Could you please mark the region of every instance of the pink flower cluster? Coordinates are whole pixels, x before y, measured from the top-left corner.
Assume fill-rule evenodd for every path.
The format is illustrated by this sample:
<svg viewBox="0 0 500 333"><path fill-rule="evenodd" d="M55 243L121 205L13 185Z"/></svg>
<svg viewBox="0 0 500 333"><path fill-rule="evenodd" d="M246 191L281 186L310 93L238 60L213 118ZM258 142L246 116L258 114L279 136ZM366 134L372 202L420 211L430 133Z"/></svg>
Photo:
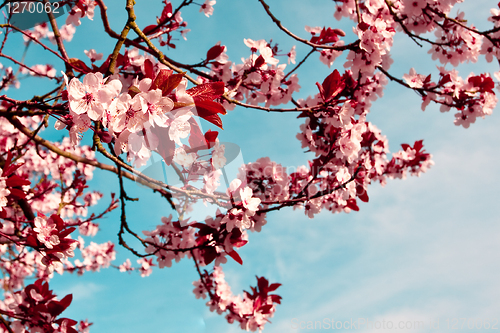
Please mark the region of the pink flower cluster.
<svg viewBox="0 0 500 333"><path fill-rule="evenodd" d="M243 64L235 64L227 59L226 50L225 46L221 47L219 55L210 61L211 67L210 76L217 80L223 81L234 99L241 101L245 100L246 104L255 105L265 103L265 107L272 106L276 106L290 102L292 94L299 91L300 87L297 75L293 74L289 76L285 75L286 64L279 65L279 59L277 58L276 47L273 48L269 43L264 40L255 41L251 39L244 39L245 45L249 47L251 52L250 58L242 59ZM234 106L225 102L224 105L227 109L232 109ZM289 57L294 57L294 49L292 49Z"/></svg>
<svg viewBox="0 0 500 333"><path fill-rule="evenodd" d="M3 315L7 315L15 319L10 324L10 330L17 333L32 332L57 333L73 333L84 332L80 330L78 331L73 327L79 323L77 321L67 318L57 318L72 302L72 295L70 294L58 301L56 295L49 289L49 285L41 279L37 279L34 283L27 286L22 290L11 294L7 294L5 299L0 302L0 310ZM80 327L89 325L82 322ZM6 329L1 331L7 332Z"/></svg>
<svg viewBox="0 0 500 333"><path fill-rule="evenodd" d="M224 274L220 266L216 266L211 274L206 271L201 275L200 280L193 282L195 288L193 291L197 298L206 298L207 293L210 298L207 303L211 311L215 311L219 314L227 313L226 320L230 323L238 322L242 330L253 331L262 330L264 326L274 314L276 308L276 304L280 304L281 297L275 294L269 294L277 289L281 285L278 283L271 284L263 277L257 277L258 283L257 288L251 287L252 293L245 291L243 297L233 295L229 286L225 280Z"/></svg>

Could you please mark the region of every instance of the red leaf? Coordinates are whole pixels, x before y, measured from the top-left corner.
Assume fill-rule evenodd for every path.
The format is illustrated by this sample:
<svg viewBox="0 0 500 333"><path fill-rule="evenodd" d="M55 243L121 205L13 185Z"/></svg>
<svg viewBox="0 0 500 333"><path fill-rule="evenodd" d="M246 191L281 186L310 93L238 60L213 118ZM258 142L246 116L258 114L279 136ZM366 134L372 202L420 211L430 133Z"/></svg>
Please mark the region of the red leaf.
<svg viewBox="0 0 500 333"><path fill-rule="evenodd" d="M105 143L110 143L112 141L113 137L108 131L101 130L96 132L101 141Z"/></svg>
<svg viewBox="0 0 500 333"><path fill-rule="evenodd" d="M358 198L362 201L364 202L368 202L369 200L369 198L367 192L364 190L362 193L358 194Z"/></svg>
<svg viewBox="0 0 500 333"><path fill-rule="evenodd" d="M323 95L323 101L327 101L333 98L339 94L345 87L345 83L339 73L338 70L334 70L330 75L326 77L322 84L322 86L324 90Z"/></svg>
<svg viewBox="0 0 500 333"><path fill-rule="evenodd" d="M355 211L359 211L359 207L357 206L356 199L352 198L350 199L348 199L347 202L346 206L351 209Z"/></svg>
<svg viewBox="0 0 500 333"><path fill-rule="evenodd" d="M275 283L271 284L268 288L268 292L272 292L276 290L277 288L281 286L281 284L279 283Z"/></svg>
<svg viewBox="0 0 500 333"><path fill-rule="evenodd" d="M238 263L241 265L243 264L243 262L241 258L237 252L233 250L234 251L232 251L228 253L226 253Z"/></svg>
<svg viewBox="0 0 500 333"><path fill-rule="evenodd" d="M261 54L255 61L254 67L258 68L265 64L265 60Z"/></svg>
<svg viewBox="0 0 500 333"><path fill-rule="evenodd" d="M207 100L202 100L194 102L197 109L198 114L200 117L204 117L206 115L216 114L219 113L223 115L227 114L227 113L223 106L219 103L213 101Z"/></svg>
<svg viewBox="0 0 500 333"><path fill-rule="evenodd" d="M216 114L212 114L214 115L207 115L202 118L210 122L223 130L222 121L218 115Z"/></svg>
<svg viewBox="0 0 500 333"><path fill-rule="evenodd" d="M77 229L75 227L71 227L67 229L66 229L63 231L59 233L58 237L61 239L61 238L65 238L66 236L70 234L75 230Z"/></svg>
<svg viewBox="0 0 500 333"><path fill-rule="evenodd" d="M146 26L143 30L143 33L146 35L148 35L152 32L157 28L157 25L150 25Z"/></svg>
<svg viewBox="0 0 500 333"><path fill-rule="evenodd" d="M9 196L15 199L25 199L26 195L25 192L19 189L15 188L10 188L10 194Z"/></svg>
<svg viewBox="0 0 500 333"><path fill-rule="evenodd" d="M151 86L151 90L157 89L161 89L162 86L168 79L173 72L172 70L167 70L163 69L161 70L160 70L156 77L153 81Z"/></svg>
<svg viewBox="0 0 500 333"><path fill-rule="evenodd" d="M60 302L59 300L60 305L64 307L65 310L71 303L72 301L72 294L67 294ZM76 322L73 323L76 324Z"/></svg>
<svg viewBox="0 0 500 333"><path fill-rule="evenodd" d="M28 246L33 247L37 247L39 245L36 238L33 234L30 233L27 237L25 244Z"/></svg>
<svg viewBox="0 0 500 333"><path fill-rule="evenodd" d="M210 61L215 59L220 56L223 52L225 48L225 47L218 44L214 46L207 51L207 61Z"/></svg>
<svg viewBox="0 0 500 333"><path fill-rule="evenodd" d="M64 297L61 301L52 301L47 304L47 309L52 316L55 317L57 316L65 310L70 304L72 300L72 294L69 294Z"/></svg>
<svg viewBox="0 0 500 333"><path fill-rule="evenodd" d="M282 297L278 295L270 295L273 302L279 304L281 304L280 299L281 301Z"/></svg>
<svg viewBox="0 0 500 333"><path fill-rule="evenodd" d="M8 178L7 177L6 183L7 187L16 187L26 185L30 185L31 183L30 181L17 175L13 175Z"/></svg>
<svg viewBox="0 0 500 333"><path fill-rule="evenodd" d="M171 17L172 11L172 5L169 1L165 6L162 12L160 19L162 21L164 21Z"/></svg>
<svg viewBox="0 0 500 333"><path fill-rule="evenodd" d="M156 89L162 89L162 95L165 96L172 92L180 83L185 73L172 74L172 70L166 70L162 69L158 74L153 82L152 87L151 85L151 90Z"/></svg>
<svg viewBox="0 0 500 333"><path fill-rule="evenodd" d="M405 152L408 148L411 148L410 145L406 144L401 144L402 147Z"/></svg>
<svg viewBox="0 0 500 333"><path fill-rule="evenodd" d="M215 249L216 248L210 247L203 250L203 257L205 265L207 265L211 263L217 257L217 253Z"/></svg>
<svg viewBox="0 0 500 333"><path fill-rule="evenodd" d="M192 96L195 102L203 100L207 100L212 101L217 98L224 94L224 86L225 88L224 82L218 81L217 82L205 83L191 88L186 91L188 94Z"/></svg>
<svg viewBox="0 0 500 333"><path fill-rule="evenodd" d="M82 73L85 74L92 72L92 71L83 61L76 58L70 58L68 61L70 65L71 66L77 71Z"/></svg>
<svg viewBox="0 0 500 333"><path fill-rule="evenodd" d="M216 139L218 135L218 133L219 132L215 131L208 130L205 134L204 136L208 147L211 148L215 145Z"/></svg>
<svg viewBox="0 0 500 333"><path fill-rule="evenodd" d="M212 123L222 129L223 129L221 120L217 113L226 114L225 109L218 103L211 101L199 101L195 103L197 110L197 114L204 119Z"/></svg>
<svg viewBox="0 0 500 333"><path fill-rule="evenodd" d="M273 304L269 304L262 306L259 308L259 312L261 312L263 314L269 314L272 308L273 308Z"/></svg>
<svg viewBox="0 0 500 333"><path fill-rule="evenodd" d="M358 26L362 31L366 31L370 26L370 25L364 22L362 22L358 24Z"/></svg>
<svg viewBox="0 0 500 333"><path fill-rule="evenodd" d="M154 78L154 66L150 59L146 59L144 63L145 73L145 75L148 79L149 77L152 81Z"/></svg>
<svg viewBox="0 0 500 333"><path fill-rule="evenodd" d="M414 144L414 148L418 153L423 147L423 140L419 140L415 142Z"/></svg>
<svg viewBox="0 0 500 333"><path fill-rule="evenodd" d="M55 214L52 214L50 217L51 220L55 223L58 230L60 230L64 228L64 222L59 215Z"/></svg>
<svg viewBox="0 0 500 333"><path fill-rule="evenodd" d="M269 284L268 280L264 277L257 277L258 282L257 286L258 286L259 291L263 292L263 291L267 290L267 288Z"/></svg>

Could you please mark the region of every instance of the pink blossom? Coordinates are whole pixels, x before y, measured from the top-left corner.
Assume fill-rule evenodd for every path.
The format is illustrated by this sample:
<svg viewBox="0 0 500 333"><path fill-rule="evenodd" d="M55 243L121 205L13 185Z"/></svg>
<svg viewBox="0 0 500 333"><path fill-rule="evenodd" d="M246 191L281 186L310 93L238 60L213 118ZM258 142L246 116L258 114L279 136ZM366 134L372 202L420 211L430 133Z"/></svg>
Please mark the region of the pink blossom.
<svg viewBox="0 0 500 333"><path fill-rule="evenodd" d="M205 16L209 17L209 16L213 14L214 8L213 10L213 5L217 4L216 3L216 0L205 0L204 4L202 4L199 12L204 12Z"/></svg>
<svg viewBox="0 0 500 333"><path fill-rule="evenodd" d="M104 118L103 123L114 132L121 132L126 129L133 133L140 131L144 128L144 124L147 120L147 118L143 111L144 104L139 93L132 98L128 93L123 93L111 102L108 112Z"/></svg>
<svg viewBox="0 0 500 333"><path fill-rule="evenodd" d="M33 229L37 234L37 238L40 242L44 244L46 248L51 249L56 245L60 243L59 237L57 235L57 230L55 224L51 223L44 219L40 217L35 217L34 223L35 227Z"/></svg>
<svg viewBox="0 0 500 333"><path fill-rule="evenodd" d="M253 216L258 209L258 207L261 201L259 198L252 198L253 190L248 186L243 189L240 189L240 195L243 205L247 210L250 216Z"/></svg>
<svg viewBox="0 0 500 333"><path fill-rule="evenodd" d="M190 111L184 114L177 116L174 120L170 125L169 130L169 134L170 140L175 141L178 145L182 145L181 139L185 138L189 135L191 127L188 121L192 115Z"/></svg>
<svg viewBox="0 0 500 333"><path fill-rule="evenodd" d="M122 272L130 271L134 270L131 265L131 263L130 259L126 259L126 261L122 264L119 267L119 271Z"/></svg>
<svg viewBox="0 0 500 333"><path fill-rule="evenodd" d="M403 78L408 85L412 88L421 88L424 86L424 82L426 78L426 76L425 75L417 74L414 68L411 68L409 74L405 74L404 73Z"/></svg>
<svg viewBox="0 0 500 333"><path fill-rule="evenodd" d="M149 276L152 272L152 268L151 267L156 265L151 261L154 259L148 258L150 259L142 258L137 260L137 263L141 265L140 269L139 270L141 274L141 277L145 277Z"/></svg>
<svg viewBox="0 0 500 333"><path fill-rule="evenodd" d="M288 64L290 64L290 62L293 64L297 63L296 62L296 47L295 44L287 55L288 57Z"/></svg>
<svg viewBox="0 0 500 333"><path fill-rule="evenodd" d="M91 49L89 50L84 50L85 55L90 58L91 62L94 62L102 59L103 57L103 53L97 53L95 49Z"/></svg>
<svg viewBox="0 0 500 333"><path fill-rule="evenodd" d="M154 89L140 94L141 100L143 106L142 108L143 112L147 115L149 122L152 126L156 125L162 127L166 127L169 119L167 115L168 112L171 111L174 106L173 102L170 98L166 97L162 97L162 93L160 89Z"/></svg>
<svg viewBox="0 0 500 333"><path fill-rule="evenodd" d="M184 148L180 147L175 149L175 151L173 161L179 164L184 167L184 168L189 169L191 166L196 160L196 154L192 153L187 154Z"/></svg>
<svg viewBox="0 0 500 333"><path fill-rule="evenodd" d="M118 94L122 87L121 82L117 80L113 80L106 84L105 85L102 73L89 73L84 78L82 84L77 78L73 78L69 83L68 88L68 94L70 109L73 112L78 115L87 113L90 119L95 120L101 119L105 109L109 104Z"/></svg>

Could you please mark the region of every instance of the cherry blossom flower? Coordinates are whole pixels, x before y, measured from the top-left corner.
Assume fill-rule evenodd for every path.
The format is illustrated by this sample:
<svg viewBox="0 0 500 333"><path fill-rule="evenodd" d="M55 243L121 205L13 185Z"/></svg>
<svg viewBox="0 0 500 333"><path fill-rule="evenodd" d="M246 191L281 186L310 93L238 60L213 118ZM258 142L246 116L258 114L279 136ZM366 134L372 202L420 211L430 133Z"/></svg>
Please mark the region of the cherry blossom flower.
<svg viewBox="0 0 500 333"><path fill-rule="evenodd" d="M205 16L209 17L209 16L213 14L214 8L213 10L213 5L217 4L216 3L216 0L205 0L204 4L202 4L199 12L204 12Z"/></svg>
<svg viewBox="0 0 500 333"><path fill-rule="evenodd" d="M97 53L95 49L91 49L89 50L84 50L85 55L90 58L91 62L94 62L102 59L103 57L103 53Z"/></svg>
<svg viewBox="0 0 500 333"><path fill-rule="evenodd" d="M240 195L243 205L247 210L248 215L253 216L258 209L258 207L261 201L259 198L252 198L253 190L248 186L243 189L240 189Z"/></svg>
<svg viewBox="0 0 500 333"><path fill-rule="evenodd" d="M50 223L46 220L40 217L35 217L34 223L35 227L33 230L37 233L37 237L39 241L45 245L48 249L52 249L56 245L60 243L59 237L57 235L57 231L56 227L54 223Z"/></svg>
<svg viewBox="0 0 500 333"><path fill-rule="evenodd" d="M189 135L191 127L188 121L192 116L191 111L186 113L178 116L174 119L170 125L169 130L169 135L170 139L178 144L178 145L182 145L181 139L185 138Z"/></svg>
<svg viewBox="0 0 500 333"><path fill-rule="evenodd" d="M414 68L411 68L409 74L405 74L404 73L403 78L408 85L412 88L421 88L424 86L424 82L426 78L426 76L425 75L417 74Z"/></svg>
<svg viewBox="0 0 500 333"><path fill-rule="evenodd" d="M196 154L192 153L187 154L184 148L180 147L175 149L175 151L173 161L179 164L184 167L184 168L189 169L191 166L196 160Z"/></svg>
<svg viewBox="0 0 500 333"><path fill-rule="evenodd" d="M290 64L290 62L293 64L297 63L296 62L296 47L295 44L287 55L288 57L288 64Z"/></svg>
<svg viewBox="0 0 500 333"><path fill-rule="evenodd" d="M125 129L127 129L132 133L140 131L144 128L144 123L148 120L143 110L144 108L144 104L139 93L132 98L128 93L123 93L111 102L108 112L104 118L103 123L114 132L121 132Z"/></svg>
<svg viewBox="0 0 500 333"><path fill-rule="evenodd" d="M120 80L113 80L106 84L104 84L104 79L102 73L89 73L84 78L82 83L77 78L73 78L69 83L68 88L68 94L70 109L72 112L78 115L86 113L90 119L95 120L101 119L105 109L109 104L118 94L122 87Z"/></svg>
<svg viewBox="0 0 500 333"><path fill-rule="evenodd" d="M119 267L119 271L122 272L130 271L134 270L131 265L131 263L130 259L126 259L126 261L122 264Z"/></svg>
<svg viewBox="0 0 500 333"><path fill-rule="evenodd" d="M162 127L168 127L167 122L170 118L166 114L174 108L174 103L170 98L166 97L162 97L162 93L160 89L155 89L144 93L140 94L142 105L143 103L143 111L146 115L149 121L152 126L156 125Z"/></svg>
<svg viewBox="0 0 500 333"><path fill-rule="evenodd" d="M142 258L137 260L137 263L141 265L140 269L139 270L141 274L141 277L145 277L149 276L152 272L152 271L151 267L156 265L151 261L154 259L150 258L148 259L144 258Z"/></svg>

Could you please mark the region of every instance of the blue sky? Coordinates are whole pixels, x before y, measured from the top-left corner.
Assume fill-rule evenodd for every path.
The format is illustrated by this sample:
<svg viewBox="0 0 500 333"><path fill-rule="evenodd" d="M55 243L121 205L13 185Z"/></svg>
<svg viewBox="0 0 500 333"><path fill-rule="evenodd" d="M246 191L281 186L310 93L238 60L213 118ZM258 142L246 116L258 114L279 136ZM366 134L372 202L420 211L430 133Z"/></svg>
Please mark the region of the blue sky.
<svg viewBox="0 0 500 333"><path fill-rule="evenodd" d="M429 320L440 320L440 329L446 329L446 319L463 318L500 321L500 255L498 207L500 122L497 111L486 119L479 119L467 130L453 126L453 113L441 113L433 105L422 113L419 96L390 82L383 98L375 103L368 118L388 137L391 151L397 151L400 144L423 139L427 151L433 154L436 165L420 177L389 181L385 188L375 184L369 188L370 203L360 203L360 212L333 215L325 212L310 220L301 211L285 210L269 215L267 224L260 233L251 233L249 243L239 251L244 263L243 267L231 261L223 267L234 294L255 283L255 275L266 276L270 281L284 284L277 291L284 298L266 332L293 332L292 319L299 321L347 320L365 318L374 321L424 321L426 328L410 332L427 332ZM64 314L72 319L88 319L95 323L90 332L132 332L153 330L160 332L239 332L238 326L228 324L222 316L211 313L202 300L194 299L191 282L198 278L191 260L184 260L168 269L156 270L147 278L110 269L94 274L56 276L51 285L60 296L73 292L74 302ZM236 61L249 55L242 38L273 39L286 54L294 43L273 25L257 1L219 1L215 6L214 16L207 18L192 7L182 14L191 29L187 41L178 40L176 50L165 50L167 54L187 62L197 62L219 40L228 47L229 59ZM223 117L225 130L220 134L220 139L238 144L247 163L265 155L289 168L306 164L308 155L303 153L295 137L301 121L292 116L237 108ZM291 30L306 38L303 25L338 27L332 16L335 5L330 1L305 2L294 0L271 3L271 8ZM141 196L140 202L127 204L129 219L137 231L151 229L170 211L163 201L128 181L126 185L130 195ZM401 76L414 66L419 72L436 71L425 46L422 51L409 40L400 37L395 40L391 73ZM85 19L68 48L71 56L84 58L83 50L93 48L100 52L109 52L115 44L101 34L101 25L97 15L92 23ZM301 98L317 92L314 82L320 81L335 68L342 69L343 61L339 60L329 69L314 58L301 73ZM92 242L117 241L118 216L117 212L100 222L102 230ZM464 4L472 13L466 15L479 26L496 2L492 1L478 1ZM96 171L92 185L103 192L118 191L117 181L108 174ZM159 13L159 1L148 1L148 9L137 9L139 25L144 26ZM125 18L122 1L110 1L108 7L121 9L112 18L112 27L119 32ZM32 95L41 81L35 79L23 81L21 91L8 91L14 97ZM464 70L479 72L498 69L483 63L463 65ZM119 248L116 264L121 264L129 255L125 249ZM28 64L40 63L40 53L27 56ZM20 55L22 49L12 43L11 52ZM298 59L309 51L298 46ZM47 131L46 136L59 137L62 133ZM99 207L104 207L109 201L106 195ZM201 52L191 51L194 44ZM350 29L341 25L349 35ZM54 57L47 60L56 64Z"/></svg>

